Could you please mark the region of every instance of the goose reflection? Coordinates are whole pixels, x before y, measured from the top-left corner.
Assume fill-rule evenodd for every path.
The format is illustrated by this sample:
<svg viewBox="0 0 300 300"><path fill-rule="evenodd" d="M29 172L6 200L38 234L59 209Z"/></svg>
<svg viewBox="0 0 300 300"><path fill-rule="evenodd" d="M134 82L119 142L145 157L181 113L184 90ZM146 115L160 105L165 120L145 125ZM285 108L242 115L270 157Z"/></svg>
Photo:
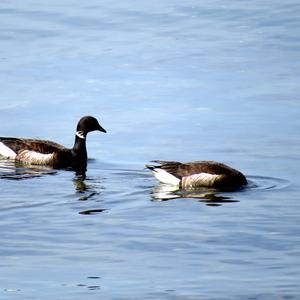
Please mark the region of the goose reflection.
<svg viewBox="0 0 300 300"><path fill-rule="evenodd" d="M33 178L40 177L46 175L55 175L59 172L51 167L40 165L30 165L17 161L4 159L0 159L0 179L17 180L31 179ZM80 196L79 200L86 200L97 194L99 194L93 185L86 183L86 177L85 173L81 173L83 174L76 175L73 181L74 183L75 190Z"/></svg>
<svg viewBox="0 0 300 300"><path fill-rule="evenodd" d="M43 175L52 175L57 173L57 171L52 169L52 168L46 166L36 165L35 166L27 165L17 161L4 159L0 159L0 178L2 179L17 180L28 179L36 177L39 177Z"/></svg>
<svg viewBox="0 0 300 300"><path fill-rule="evenodd" d="M174 186L165 184L161 184L155 187L154 187L151 193L152 201L166 201L183 198L189 198L198 199L199 202L202 202L209 206L219 206L223 204L239 202L238 200L235 200L228 196L221 195L219 190L202 187L187 189L181 189L177 186Z"/></svg>
<svg viewBox="0 0 300 300"><path fill-rule="evenodd" d="M80 176L76 176L73 181L76 192L79 196L79 199L80 201L84 201L88 200L94 196L100 194L100 192L96 190L94 186L86 183L85 178L84 178Z"/></svg>
<svg viewBox="0 0 300 300"><path fill-rule="evenodd" d="M45 175L53 175L58 173L58 171L50 166L42 165L33 165L24 163L19 161L8 159L4 159L0 158L0 178L3 179L17 180L28 179L38 177ZM86 178L86 171L76 171L76 178L84 184L83 180L87 179ZM65 170L70 171L68 170L74 171L67 167Z"/></svg>
<svg viewBox="0 0 300 300"><path fill-rule="evenodd" d="M76 193L77 197L78 195L78 200L82 202L87 202L91 201L92 202L88 205L94 204L92 205L94 206L96 202L98 207L98 203L102 201L99 195L101 194L98 187L93 184L90 184L85 181L81 176L76 176L73 181ZM110 209L100 207L94 208L85 208L84 210L80 210L78 213L82 215L93 215L105 212L109 210Z"/></svg>
<svg viewBox="0 0 300 300"><path fill-rule="evenodd" d="M57 174L57 170L54 170L53 168L41 165L28 165L18 161L4 159L0 159L0 179L15 180L34 179L32 178L40 177L46 175L53 175ZM79 194L79 200L83 201L87 200L98 193L92 186L85 183L86 177L85 174L76 175L74 181L75 192Z"/></svg>

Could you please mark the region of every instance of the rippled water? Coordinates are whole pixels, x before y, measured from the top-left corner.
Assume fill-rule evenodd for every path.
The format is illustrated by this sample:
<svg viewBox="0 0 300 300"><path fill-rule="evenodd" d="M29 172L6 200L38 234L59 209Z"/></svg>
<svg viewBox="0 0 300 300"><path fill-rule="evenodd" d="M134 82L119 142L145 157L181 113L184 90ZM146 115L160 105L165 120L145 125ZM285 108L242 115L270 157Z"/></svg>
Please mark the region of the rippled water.
<svg viewBox="0 0 300 300"><path fill-rule="evenodd" d="M17 136L50 139L68 146L72 145L76 123L81 116L92 113L109 133L105 134L92 133L88 137L88 152L90 157L86 181L76 179L72 171L26 166L0 158L0 299L233 299L299 299L300 293L299 159L300 148L299 69L299 18L300 6L297 1L249 2L233 1L191 2L167 1L138 2L92 1L85 3L68 0L41 3L32 0L21 2L2 1L0 5L0 77L1 87L0 100L1 136ZM212 159L224 162L242 171L247 177L250 185L235 192L219 192L207 189L183 191L160 185L143 166L152 159L189 160Z"/></svg>

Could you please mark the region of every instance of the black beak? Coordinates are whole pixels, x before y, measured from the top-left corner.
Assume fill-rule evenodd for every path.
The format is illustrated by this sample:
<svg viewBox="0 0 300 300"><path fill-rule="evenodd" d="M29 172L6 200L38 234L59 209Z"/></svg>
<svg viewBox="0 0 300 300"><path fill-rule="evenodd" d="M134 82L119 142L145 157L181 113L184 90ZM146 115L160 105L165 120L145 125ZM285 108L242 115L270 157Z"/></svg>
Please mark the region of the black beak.
<svg viewBox="0 0 300 300"><path fill-rule="evenodd" d="M104 133L108 132L100 125L98 126L98 130Z"/></svg>

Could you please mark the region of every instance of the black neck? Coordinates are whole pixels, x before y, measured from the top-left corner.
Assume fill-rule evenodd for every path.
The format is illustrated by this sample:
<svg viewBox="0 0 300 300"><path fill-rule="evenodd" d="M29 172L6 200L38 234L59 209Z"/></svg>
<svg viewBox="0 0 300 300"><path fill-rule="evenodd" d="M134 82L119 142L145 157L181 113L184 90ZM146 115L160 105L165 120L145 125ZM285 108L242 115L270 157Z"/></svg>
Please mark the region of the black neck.
<svg viewBox="0 0 300 300"><path fill-rule="evenodd" d="M77 134L75 137L75 142L73 147L73 151L78 155L85 157L87 157L86 143L86 139L78 136Z"/></svg>
<svg viewBox="0 0 300 300"><path fill-rule="evenodd" d="M86 135L84 135L84 139L80 134L76 134L75 138L75 142L72 150L72 154L74 161L72 166L75 171L76 171L76 175L81 177L81 178L85 179L85 176L87 164L87 155L86 142L86 138L85 140Z"/></svg>

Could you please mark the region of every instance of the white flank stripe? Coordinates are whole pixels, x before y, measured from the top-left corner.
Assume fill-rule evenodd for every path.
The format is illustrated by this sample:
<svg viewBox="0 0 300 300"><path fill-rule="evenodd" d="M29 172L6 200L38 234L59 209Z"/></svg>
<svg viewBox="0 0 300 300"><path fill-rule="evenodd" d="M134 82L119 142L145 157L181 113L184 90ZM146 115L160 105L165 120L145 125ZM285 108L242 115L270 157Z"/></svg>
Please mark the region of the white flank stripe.
<svg viewBox="0 0 300 300"><path fill-rule="evenodd" d="M196 174L188 176L182 178L182 186L184 187L201 186L205 186L209 187L213 185L217 179L221 177L222 175L211 174L207 173L198 173L200 174Z"/></svg>
<svg viewBox="0 0 300 300"><path fill-rule="evenodd" d="M161 182L167 184L175 185L179 185L180 181L181 180L166 171L160 168L156 168L158 169L154 169L153 172L154 176Z"/></svg>
<svg viewBox="0 0 300 300"><path fill-rule="evenodd" d="M18 154L18 155L17 159L25 163L41 165L51 165L52 163L53 153L48 154L44 154L33 151L27 150L25 150Z"/></svg>
<svg viewBox="0 0 300 300"><path fill-rule="evenodd" d="M0 155L4 156L3 157L11 159L15 159L16 155L16 153L11 149L5 145L1 142L0 143Z"/></svg>

